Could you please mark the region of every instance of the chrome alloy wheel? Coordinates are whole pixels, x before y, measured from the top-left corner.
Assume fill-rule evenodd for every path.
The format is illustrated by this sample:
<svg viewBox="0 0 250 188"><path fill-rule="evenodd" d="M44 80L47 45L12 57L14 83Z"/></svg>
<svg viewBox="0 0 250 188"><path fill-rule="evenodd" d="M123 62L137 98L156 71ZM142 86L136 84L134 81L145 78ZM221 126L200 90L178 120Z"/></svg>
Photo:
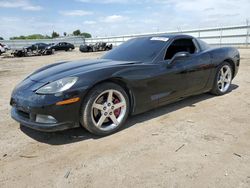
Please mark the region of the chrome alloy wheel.
<svg viewBox="0 0 250 188"><path fill-rule="evenodd" d="M225 93L229 88L231 84L232 78L232 71L230 66L228 65L224 65L221 69L219 73L217 82L218 88L222 93Z"/></svg>
<svg viewBox="0 0 250 188"><path fill-rule="evenodd" d="M127 104L125 98L122 93L116 90L111 89L103 92L97 97L92 106L91 111L91 117L94 124L99 130L105 131L109 131L115 129L121 123L124 118L126 114L127 108Z"/></svg>

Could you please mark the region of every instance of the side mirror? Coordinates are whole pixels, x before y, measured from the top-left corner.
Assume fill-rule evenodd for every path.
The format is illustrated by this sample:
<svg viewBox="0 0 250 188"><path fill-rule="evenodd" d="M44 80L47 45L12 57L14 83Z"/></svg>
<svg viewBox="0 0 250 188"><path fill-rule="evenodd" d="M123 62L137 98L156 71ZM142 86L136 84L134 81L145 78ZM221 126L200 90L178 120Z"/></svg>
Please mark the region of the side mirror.
<svg viewBox="0 0 250 188"><path fill-rule="evenodd" d="M175 54L169 62L168 65L168 67L171 67L176 61L185 59L189 57L190 55L190 53L188 52L179 52Z"/></svg>

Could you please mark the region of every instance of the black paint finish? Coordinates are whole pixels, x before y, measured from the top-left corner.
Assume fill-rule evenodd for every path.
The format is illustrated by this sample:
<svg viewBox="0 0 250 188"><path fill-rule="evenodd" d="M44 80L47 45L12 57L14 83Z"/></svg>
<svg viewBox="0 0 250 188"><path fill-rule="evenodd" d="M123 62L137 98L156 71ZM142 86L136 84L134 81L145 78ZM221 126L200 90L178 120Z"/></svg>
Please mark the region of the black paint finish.
<svg viewBox="0 0 250 188"><path fill-rule="evenodd" d="M96 85L106 81L114 82L122 86L126 90L130 97L131 111L132 115L144 112L156 107L176 101L182 98L206 92L211 90L215 77L216 69L222 62L227 61L232 65L235 77L238 71L240 58L238 50L230 47L220 48L212 48L208 47L193 37L184 35L170 35L166 36L160 36L144 37L132 40L108 52L103 58L94 60L87 60L68 62L63 62L49 65L38 70L29 76L16 87L11 95L12 117L22 124L35 129L46 131L54 131L79 126L79 115L81 106L88 91ZM79 78L75 85L63 93L51 95L40 95L35 93L35 91L46 84L68 76L76 76ZM164 60L168 48L174 41L180 39L187 39L192 40L195 45L196 50L193 54L186 53L184 57L168 59ZM51 115L57 119L58 123L50 125L35 123L34 119L37 114ZM57 102L74 97L80 97L80 102L62 106L55 106ZM146 50L150 50L150 55L141 49L139 44L147 45L147 41L156 49L144 48ZM123 47L130 48L136 47L137 48L124 50L123 54L119 57ZM138 55L137 52L144 52ZM114 59L108 57L115 57Z"/></svg>
<svg viewBox="0 0 250 188"><path fill-rule="evenodd" d="M75 49L75 46L73 44L65 42L58 42L60 43L50 45L50 49L54 49L55 51L59 51L64 50L62 51L67 51L71 49L73 49L71 50Z"/></svg>

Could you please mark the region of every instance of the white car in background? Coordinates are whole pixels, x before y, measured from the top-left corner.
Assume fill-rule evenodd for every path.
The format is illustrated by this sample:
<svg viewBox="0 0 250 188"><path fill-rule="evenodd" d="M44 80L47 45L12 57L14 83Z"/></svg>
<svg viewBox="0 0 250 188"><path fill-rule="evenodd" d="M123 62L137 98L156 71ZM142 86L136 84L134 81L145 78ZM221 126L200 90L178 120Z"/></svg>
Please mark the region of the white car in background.
<svg viewBox="0 0 250 188"><path fill-rule="evenodd" d="M5 48L0 44L0 56L1 54L6 52Z"/></svg>
<svg viewBox="0 0 250 188"><path fill-rule="evenodd" d="M6 45L2 43L0 43L0 56L3 52L4 53L8 50L10 50L10 48Z"/></svg>

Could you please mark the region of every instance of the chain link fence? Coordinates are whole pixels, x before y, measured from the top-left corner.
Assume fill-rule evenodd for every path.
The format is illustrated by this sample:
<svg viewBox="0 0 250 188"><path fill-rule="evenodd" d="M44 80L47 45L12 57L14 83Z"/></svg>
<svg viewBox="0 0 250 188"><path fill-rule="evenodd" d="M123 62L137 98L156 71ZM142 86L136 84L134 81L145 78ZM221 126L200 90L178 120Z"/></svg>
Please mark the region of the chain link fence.
<svg viewBox="0 0 250 188"><path fill-rule="evenodd" d="M68 42L73 44L77 47L85 43L89 44L93 44L99 42L104 42L111 43L115 46L119 45L125 41L137 37L157 35L162 34L160 35L169 34L187 34L201 39L205 41L210 45L223 46L250 47L250 37L249 39L250 31L250 27L247 23L246 25L223 27L212 28L200 29L186 30L180 31L158 32L153 33L135 34L118 36L102 37L84 39L83 37L68 37L53 39L31 40L4 40L0 42L6 44L13 49L20 48L36 43L47 43Z"/></svg>
<svg viewBox="0 0 250 188"><path fill-rule="evenodd" d="M202 29L186 30L180 31L158 32L155 33L137 34L119 36L103 37L86 39L86 43L93 44L97 42L104 42L111 43L115 46L117 46L126 41L133 38L138 37L157 35L172 34L185 34L193 36L201 39L211 45L222 46L250 47L249 46L250 41L249 40L250 28L248 24L239 26L224 27L210 28Z"/></svg>

